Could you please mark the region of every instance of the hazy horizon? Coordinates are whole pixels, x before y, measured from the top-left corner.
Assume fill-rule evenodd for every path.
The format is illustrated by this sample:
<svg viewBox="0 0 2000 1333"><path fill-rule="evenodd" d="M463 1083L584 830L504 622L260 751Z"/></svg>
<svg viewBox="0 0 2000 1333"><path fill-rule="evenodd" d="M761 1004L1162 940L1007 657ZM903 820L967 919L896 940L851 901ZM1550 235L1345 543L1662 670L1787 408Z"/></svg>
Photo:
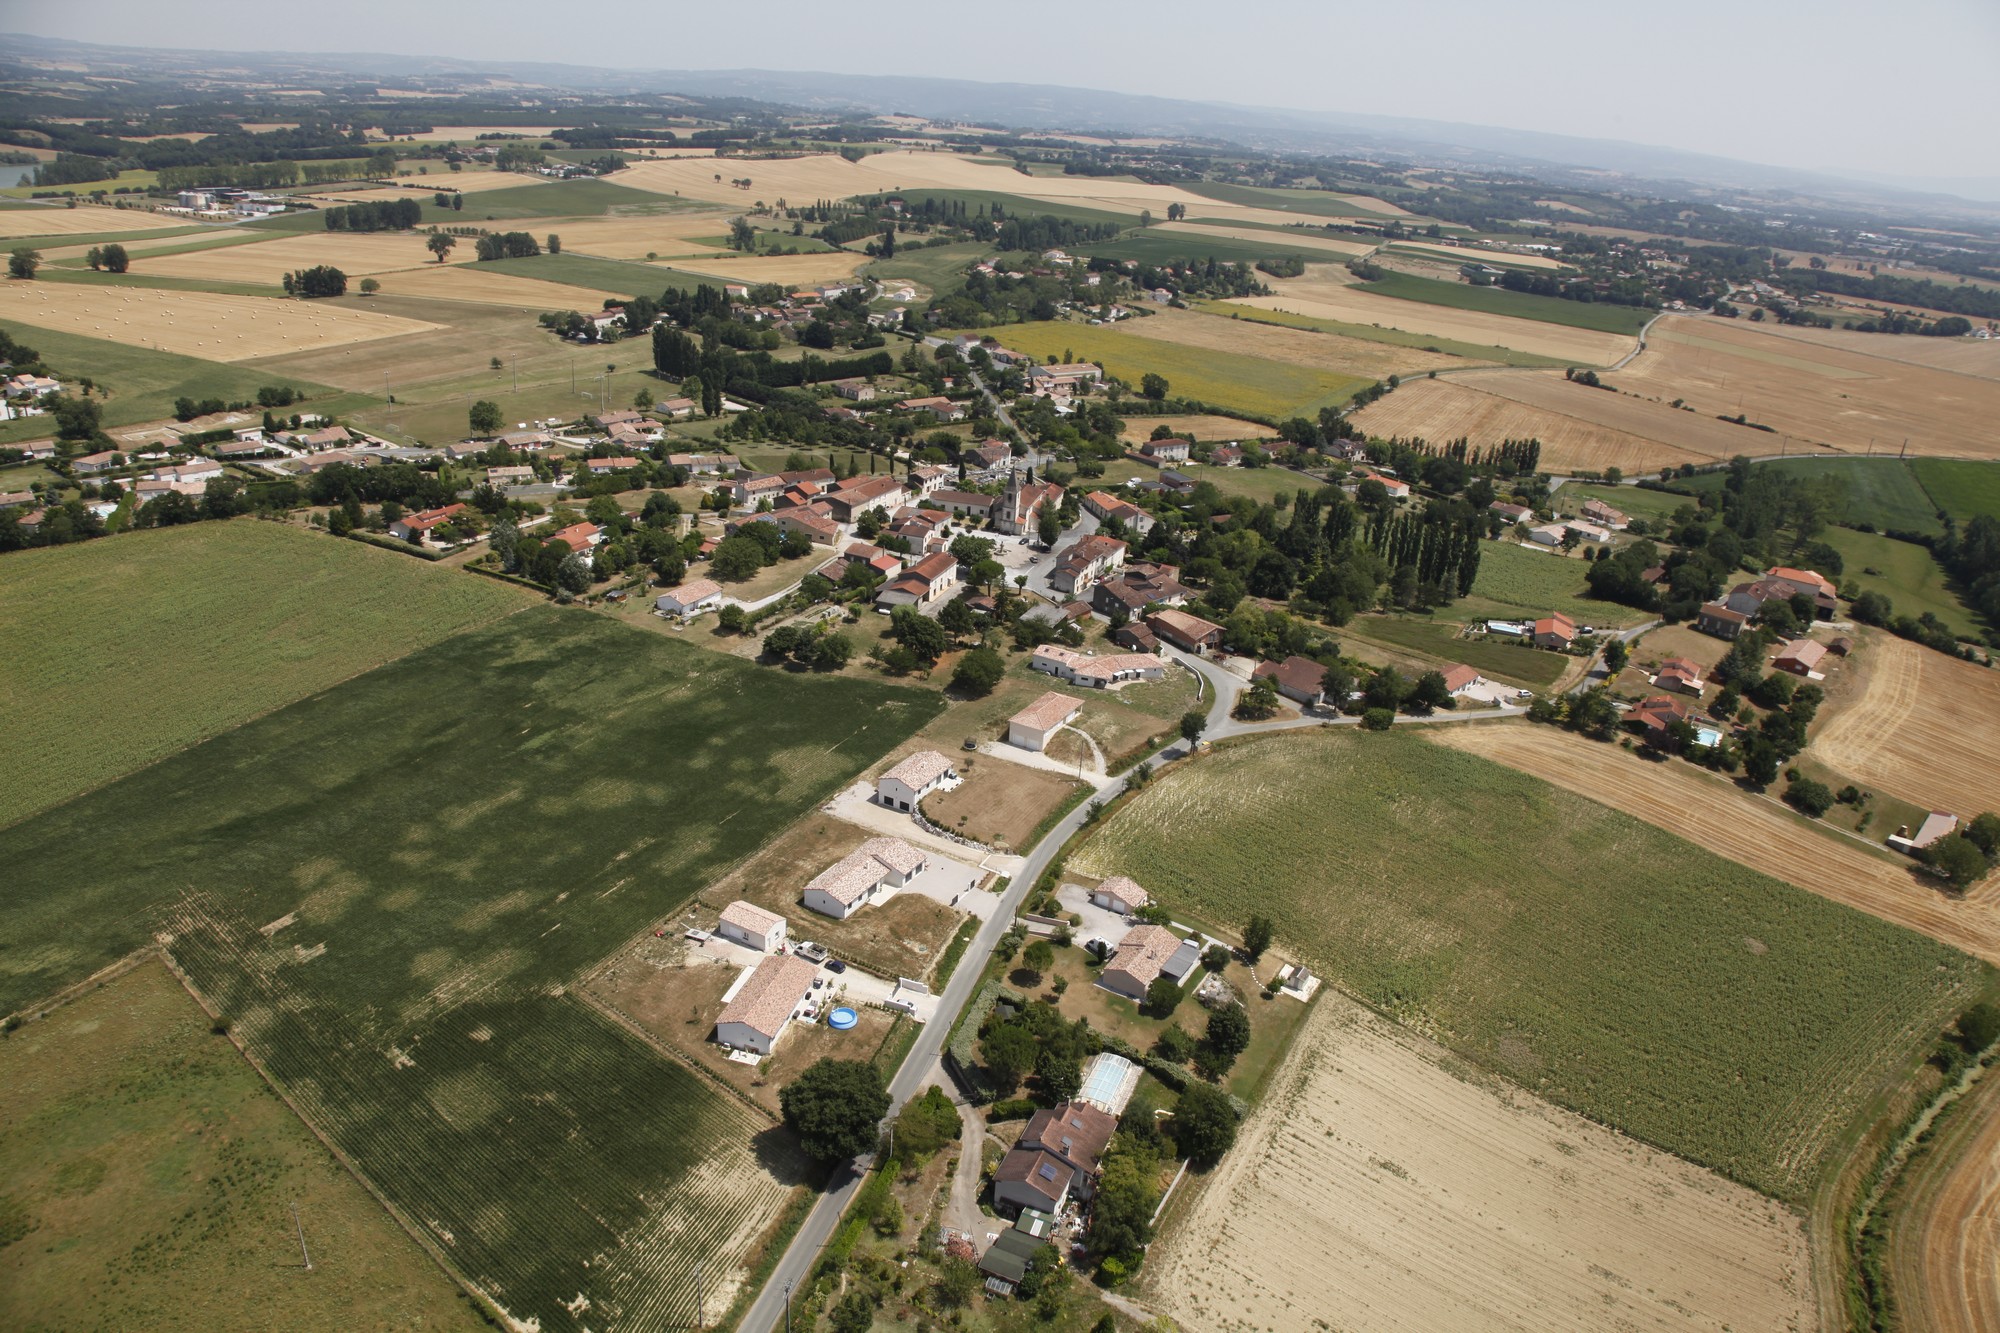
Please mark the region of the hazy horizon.
<svg viewBox="0 0 2000 1333"><path fill-rule="evenodd" d="M2000 65L2000 6L1985 0L1911 0L1884 26L1879 7L1856 0L1743 4L1688 0L1670 18L1568 0L1537 0L1507 13L1466 0L1417 0L1390 13L1346 1L1261 0L1233 11L1245 39L1233 45L1212 41L1213 6L1170 0L1147 7L1137 30L1121 5L1065 9L1058 41L984 11L927 9L905 26L866 27L795 0L767 0L755 25L692 6L670 13L629 0L602 0L572 22L550 25L548 6L512 0L416 7L361 0L341 6L331 26L325 9L247 0L207 0L197 27L181 9L122 0L85 0L8 17L13 31L138 47L308 53L322 51L478 60L554 62L618 70L743 69L956 78L989 83L1032 83L1317 113L1390 115L1628 142L1811 171L1916 180L2000 178L2000 159L1980 118L1939 114L1956 97L1977 95Z"/></svg>

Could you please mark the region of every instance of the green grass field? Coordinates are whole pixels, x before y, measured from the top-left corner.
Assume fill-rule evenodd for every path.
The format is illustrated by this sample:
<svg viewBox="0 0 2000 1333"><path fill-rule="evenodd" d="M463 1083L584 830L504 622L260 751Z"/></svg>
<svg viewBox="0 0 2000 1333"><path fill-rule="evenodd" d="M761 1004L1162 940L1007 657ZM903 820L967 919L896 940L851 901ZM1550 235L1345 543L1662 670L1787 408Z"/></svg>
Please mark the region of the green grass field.
<svg viewBox="0 0 2000 1333"><path fill-rule="evenodd" d="M1943 531L1936 512L1942 507L1950 511L1949 499L1962 485L1974 503L2000 504L2000 464L1869 458L1804 457L1770 460L1752 465L1797 478L1829 476L1840 478L1847 487L1847 503L1834 521L1850 526L1866 523L1881 531L1894 530L1934 534ZM1727 473L1713 472L1677 480L1672 484L1699 494L1723 489ZM1926 476L1936 479L1940 492L1931 492ZM1962 512L1962 518L1979 511L1972 507Z"/></svg>
<svg viewBox="0 0 2000 1333"><path fill-rule="evenodd" d="M1183 471L1196 481L1213 484L1225 498L1243 496L1267 504L1278 494L1318 493L1325 483L1282 467L1234 468L1193 465ZM1096 489L1114 489L1130 478L1157 479L1160 469L1128 459L1107 461L1104 477L1090 480L1090 487ZM1261 427L1247 426L1243 433L1246 437L1266 434Z"/></svg>
<svg viewBox="0 0 2000 1333"><path fill-rule="evenodd" d="M1532 688L1547 687L1561 675L1567 659L1557 654L1481 637L1466 639L1457 638L1458 624L1412 616L1393 615L1358 617L1342 632L1375 640L1436 658L1444 665L1463 663L1490 677Z"/></svg>
<svg viewBox="0 0 2000 1333"><path fill-rule="evenodd" d="M959 290L966 280L966 269L976 260L992 252L991 247L975 243L959 243L953 245L917 248L902 245L892 258L872 262L864 267L864 274L882 281L886 285L898 280L911 282L931 293L934 298L947 296Z"/></svg>
<svg viewBox="0 0 2000 1333"><path fill-rule="evenodd" d="M1012 182L1020 187L1032 188L1032 181L1009 170L996 170L994 174L994 188L990 190L917 189L886 192L902 198L911 206L934 200L943 203L964 203L967 219L977 217L982 209L997 203L1007 217L1047 216L1085 223L1137 226L1137 213L1115 212L1038 199L1006 192Z"/></svg>
<svg viewBox="0 0 2000 1333"><path fill-rule="evenodd" d="M1476 287L1463 283L1417 277L1393 271L1381 279L1363 284L1359 289L1402 300L1484 312L1567 326L1635 336L1656 312L1625 306L1581 302L1510 291L1496 287Z"/></svg>
<svg viewBox="0 0 2000 1333"><path fill-rule="evenodd" d="M1136 389L1145 373L1155 372L1168 378L1171 397L1191 399L1227 409L1280 418L1295 416L1315 417L1320 407L1342 405L1371 381L1356 377L1144 338L1112 328L1065 322L1018 324L990 331L1010 348L1039 357L1071 351L1081 359L1102 363L1107 372Z"/></svg>
<svg viewBox="0 0 2000 1333"><path fill-rule="evenodd" d="M602 298L594 299L585 294L591 292L628 297L642 295L655 298L668 289L692 290L702 282L719 283L718 279L707 279L656 264L623 261L566 253L489 261L478 264L479 271L500 272L579 287L579 310L602 308Z"/></svg>
<svg viewBox="0 0 2000 1333"><path fill-rule="evenodd" d="M85 544L17 552L0 559L0 700L12 722L0 739L0 824L4 826L386 661L534 602L532 595L509 586L285 525L243 519L129 533Z"/></svg>
<svg viewBox="0 0 2000 1333"><path fill-rule="evenodd" d="M520 1319L550 1330L674 1327L694 1319L699 1265L713 1294L741 1280L768 1223L804 1176L792 1149L762 1116L569 996L586 972L844 785L943 709L941 696L857 679L790 676L595 617L547 606L447 640L257 720L0 834L0 858L10 869L10 909L0 920L0 1008L46 993L165 931L173 956L295 1103L403 1213L439 1239L452 1265Z"/></svg>
<svg viewBox="0 0 2000 1333"><path fill-rule="evenodd" d="M484 1326L465 1296L281 1102L163 966L155 961L132 971L0 1041L0 1080L9 1089L0 1122L0 1324L12 1329L196 1327L215 1330L478 1329ZM314 1268L305 1273L290 1209L296 1203Z"/></svg>
<svg viewBox="0 0 2000 1333"><path fill-rule="evenodd" d="M214 292L219 294L279 298L286 296L279 283L256 283L156 274L137 268L121 274L66 266L42 267L36 280L68 284Z"/></svg>
<svg viewBox="0 0 2000 1333"><path fill-rule="evenodd" d="M522 185L466 194L465 209L450 212L453 219L467 225L488 220L619 215L656 215L713 205L688 201L590 177L534 184L534 178L524 177ZM433 189L426 180L423 190L450 190L449 177L441 179Z"/></svg>
<svg viewBox="0 0 2000 1333"><path fill-rule="evenodd" d="M1981 514L2000 518L2000 462L1933 459L1913 459L1909 465L1927 498L1962 523Z"/></svg>
<svg viewBox="0 0 2000 1333"><path fill-rule="evenodd" d="M179 236L215 231L213 226L200 225L177 228L156 228L131 231L76 234L56 234L5 239L4 246L8 251L23 247L44 251L78 245L101 245L115 243L147 242Z"/></svg>
<svg viewBox="0 0 2000 1333"><path fill-rule="evenodd" d="M1984 984L1981 965L1937 943L1739 867L1653 827L1486 760L1426 743L1409 728L1384 735L1304 731L1245 743L1173 770L1105 825L1070 862L1085 874L1130 873L1172 908L1228 924L1262 911L1276 922L1278 942L1338 985L1539 1094L1797 1205L1807 1197L1841 1135L1884 1080L1932 1045L1942 1024Z"/></svg>
<svg viewBox="0 0 2000 1333"><path fill-rule="evenodd" d="M1499 615L1506 619L1526 612L1538 617L1557 611L1573 616L1580 624L1633 625L1646 617L1641 613L1614 603L1584 597L1584 567L1582 559L1541 554L1506 541L1488 541L1481 544L1481 560L1471 597L1454 604L1453 611L1471 617Z"/></svg>
<svg viewBox="0 0 2000 1333"><path fill-rule="evenodd" d="M1397 215L1345 200L1330 192L1287 188L1246 186L1212 182L1197 182L1186 185L1189 192L1226 203L1305 214L1320 217L1354 217L1366 219L1387 219Z"/></svg>
<svg viewBox="0 0 2000 1333"><path fill-rule="evenodd" d="M172 417L174 400L181 395L237 401L253 401L260 386L289 385L308 394L309 410L336 417L380 401L367 395L349 394L276 370L226 364L8 321L0 322L14 338L38 351L57 376L68 381L89 374L106 396L101 404L105 426L114 427ZM0 444L52 435L52 419L40 416L0 424Z"/></svg>
<svg viewBox="0 0 2000 1333"><path fill-rule="evenodd" d="M1272 311L1221 300L1197 302L1194 307L1202 312L1248 321L1335 334L1392 345L1430 350L1478 361L1489 361L1524 367L1552 367L1567 364L1561 360L1500 347L1475 345L1456 340L1376 326L1325 319L1283 311Z"/></svg>
<svg viewBox="0 0 2000 1333"><path fill-rule="evenodd" d="M1261 260L1298 256L1309 262L1336 262L1340 257L1330 252L1299 246L1288 246L1282 233L1273 230L1269 243L1183 232L1148 230L1133 231L1111 241L1091 243L1077 247L1077 252L1086 256L1160 264L1172 261L1217 261L1254 265Z"/></svg>
<svg viewBox="0 0 2000 1333"><path fill-rule="evenodd" d="M1884 536L1835 527L1827 529L1820 538L1841 553L1844 569L1836 581L1843 590L1878 591L1889 597L1897 614L1918 617L1931 611L1956 633L1980 633L1984 628L1947 584L1947 577L1928 548Z"/></svg>
<svg viewBox="0 0 2000 1333"><path fill-rule="evenodd" d="M1631 517L1663 522L1669 521L1674 513L1696 503L1687 496L1633 486L1618 486L1571 481L1566 483L1554 497L1554 503L1562 508L1580 507L1585 500L1596 499L1622 511Z"/></svg>

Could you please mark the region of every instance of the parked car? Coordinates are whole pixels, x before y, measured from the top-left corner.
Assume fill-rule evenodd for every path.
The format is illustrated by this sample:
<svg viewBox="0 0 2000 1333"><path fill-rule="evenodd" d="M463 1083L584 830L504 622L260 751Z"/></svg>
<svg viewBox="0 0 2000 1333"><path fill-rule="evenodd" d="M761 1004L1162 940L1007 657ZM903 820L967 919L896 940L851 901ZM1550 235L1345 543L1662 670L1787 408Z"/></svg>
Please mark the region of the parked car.
<svg viewBox="0 0 2000 1333"><path fill-rule="evenodd" d="M828 970L837 974L844 973L847 966L844 962L836 958L830 958L825 961L825 965Z"/></svg>

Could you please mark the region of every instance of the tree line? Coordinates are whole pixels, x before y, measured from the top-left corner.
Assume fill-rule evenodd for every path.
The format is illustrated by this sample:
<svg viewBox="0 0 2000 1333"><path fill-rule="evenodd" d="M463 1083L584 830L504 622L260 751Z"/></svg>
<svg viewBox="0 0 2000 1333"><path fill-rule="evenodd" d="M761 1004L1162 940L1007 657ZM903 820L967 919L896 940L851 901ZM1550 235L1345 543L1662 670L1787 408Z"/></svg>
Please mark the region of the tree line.
<svg viewBox="0 0 2000 1333"><path fill-rule="evenodd" d="M358 203L324 209L321 215L326 230L361 233L408 230L418 226L422 216L421 204L412 197Z"/></svg>

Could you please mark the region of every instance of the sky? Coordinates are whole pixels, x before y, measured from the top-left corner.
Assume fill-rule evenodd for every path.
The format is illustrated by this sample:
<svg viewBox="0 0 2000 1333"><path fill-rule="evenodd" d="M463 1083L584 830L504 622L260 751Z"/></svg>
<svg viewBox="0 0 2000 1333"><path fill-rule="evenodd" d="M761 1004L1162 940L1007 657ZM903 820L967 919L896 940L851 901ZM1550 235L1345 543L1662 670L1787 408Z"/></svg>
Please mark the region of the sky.
<svg viewBox="0 0 2000 1333"><path fill-rule="evenodd" d="M233 50L342 51L560 62L616 68L817 70L1052 84L1310 111L1380 113L1635 142L1808 170L1910 178L2000 178L2000 147L1980 106L2000 69L2000 0L1683 0L1663 5L1624 0L1405 0L1395 5L1349 0L1147 0L1089 0L1058 6L924 5L842 6L787 0L695 5L682 0L476 0L344 0L333 6L296 0L71 0L59 5L0 0L0 30L120 44Z"/></svg>

